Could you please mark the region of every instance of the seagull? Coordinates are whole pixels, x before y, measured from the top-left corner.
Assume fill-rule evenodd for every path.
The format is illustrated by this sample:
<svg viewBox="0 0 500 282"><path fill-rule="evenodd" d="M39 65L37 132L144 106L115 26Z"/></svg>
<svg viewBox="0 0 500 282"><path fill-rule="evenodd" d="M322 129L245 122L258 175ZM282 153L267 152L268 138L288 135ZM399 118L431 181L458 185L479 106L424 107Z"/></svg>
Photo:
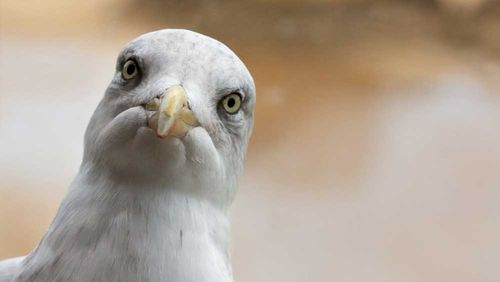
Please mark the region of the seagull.
<svg viewBox="0 0 500 282"><path fill-rule="evenodd" d="M210 281L224 282L233 280L229 249L230 229L228 209L237 192L239 179L243 171L247 145L252 132L256 92L253 78L244 64L227 46L212 38L192 31L177 29L165 29L142 35L126 44L118 57L113 78L89 123L84 138L84 152L80 168L45 235L36 248L28 256L9 259L0 262L0 281L167 281L171 282Z"/></svg>

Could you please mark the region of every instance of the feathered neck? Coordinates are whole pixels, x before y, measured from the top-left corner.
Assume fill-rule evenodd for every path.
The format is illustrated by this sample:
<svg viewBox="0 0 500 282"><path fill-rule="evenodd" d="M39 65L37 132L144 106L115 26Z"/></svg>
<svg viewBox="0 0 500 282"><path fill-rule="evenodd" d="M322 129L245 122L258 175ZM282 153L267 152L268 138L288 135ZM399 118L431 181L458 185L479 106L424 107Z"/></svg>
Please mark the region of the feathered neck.
<svg viewBox="0 0 500 282"><path fill-rule="evenodd" d="M70 281L76 277L83 281L232 281L232 276L228 253L229 237L229 224L227 211L215 206L209 201L194 197L174 187L139 187L126 183L120 183L104 175L91 175L87 169L81 169L60 207L54 220L39 245L28 257L20 280L36 278L42 281L53 281L55 276L64 281Z"/></svg>

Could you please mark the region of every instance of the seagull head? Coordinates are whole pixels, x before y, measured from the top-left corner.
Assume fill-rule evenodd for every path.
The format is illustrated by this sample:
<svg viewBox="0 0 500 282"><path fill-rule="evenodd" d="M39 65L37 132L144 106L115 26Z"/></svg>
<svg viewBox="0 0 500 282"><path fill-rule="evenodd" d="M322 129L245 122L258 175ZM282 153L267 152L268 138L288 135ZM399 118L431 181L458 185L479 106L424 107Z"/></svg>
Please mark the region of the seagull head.
<svg viewBox="0 0 500 282"><path fill-rule="evenodd" d="M82 168L119 181L138 185L144 189L169 189L204 195L218 201L230 202L235 191L239 177L242 172L247 144L252 131L255 100L255 85L249 72L240 59L225 45L211 38L191 31L167 29L145 34L128 43L119 54L113 78L91 119L85 135L85 148Z"/></svg>

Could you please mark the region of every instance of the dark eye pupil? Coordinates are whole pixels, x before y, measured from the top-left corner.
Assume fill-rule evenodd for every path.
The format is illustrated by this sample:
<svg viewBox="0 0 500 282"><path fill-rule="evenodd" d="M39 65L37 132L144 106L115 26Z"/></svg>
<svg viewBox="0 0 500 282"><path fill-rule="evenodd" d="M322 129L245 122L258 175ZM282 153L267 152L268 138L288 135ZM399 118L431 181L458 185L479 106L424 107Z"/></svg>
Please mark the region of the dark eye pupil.
<svg viewBox="0 0 500 282"><path fill-rule="evenodd" d="M231 107L235 106L236 102L234 98L229 98L231 99L228 99L227 103L228 107L233 108Z"/></svg>
<svg viewBox="0 0 500 282"><path fill-rule="evenodd" d="M134 64L129 64L126 69L127 74L130 75L134 74L134 73L136 69Z"/></svg>

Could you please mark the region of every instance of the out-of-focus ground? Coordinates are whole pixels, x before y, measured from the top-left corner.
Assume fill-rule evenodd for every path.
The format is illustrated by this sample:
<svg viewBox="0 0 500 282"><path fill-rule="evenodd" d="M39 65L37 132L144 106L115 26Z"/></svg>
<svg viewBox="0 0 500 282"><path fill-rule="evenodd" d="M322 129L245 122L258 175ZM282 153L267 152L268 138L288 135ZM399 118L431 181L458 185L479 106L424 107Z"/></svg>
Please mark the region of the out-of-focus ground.
<svg viewBox="0 0 500 282"><path fill-rule="evenodd" d="M232 208L234 276L239 281L500 281L500 57L500 5L498 1L465 0L421 1L259 1L255 2L197 1L22 1L2 0L0 11L0 259L29 253L43 235L79 165L85 126L112 76L116 54L127 41L144 32L167 27L180 27L196 30L225 42L245 61L255 78L258 94L255 130L248 153L247 168L240 192Z"/></svg>

